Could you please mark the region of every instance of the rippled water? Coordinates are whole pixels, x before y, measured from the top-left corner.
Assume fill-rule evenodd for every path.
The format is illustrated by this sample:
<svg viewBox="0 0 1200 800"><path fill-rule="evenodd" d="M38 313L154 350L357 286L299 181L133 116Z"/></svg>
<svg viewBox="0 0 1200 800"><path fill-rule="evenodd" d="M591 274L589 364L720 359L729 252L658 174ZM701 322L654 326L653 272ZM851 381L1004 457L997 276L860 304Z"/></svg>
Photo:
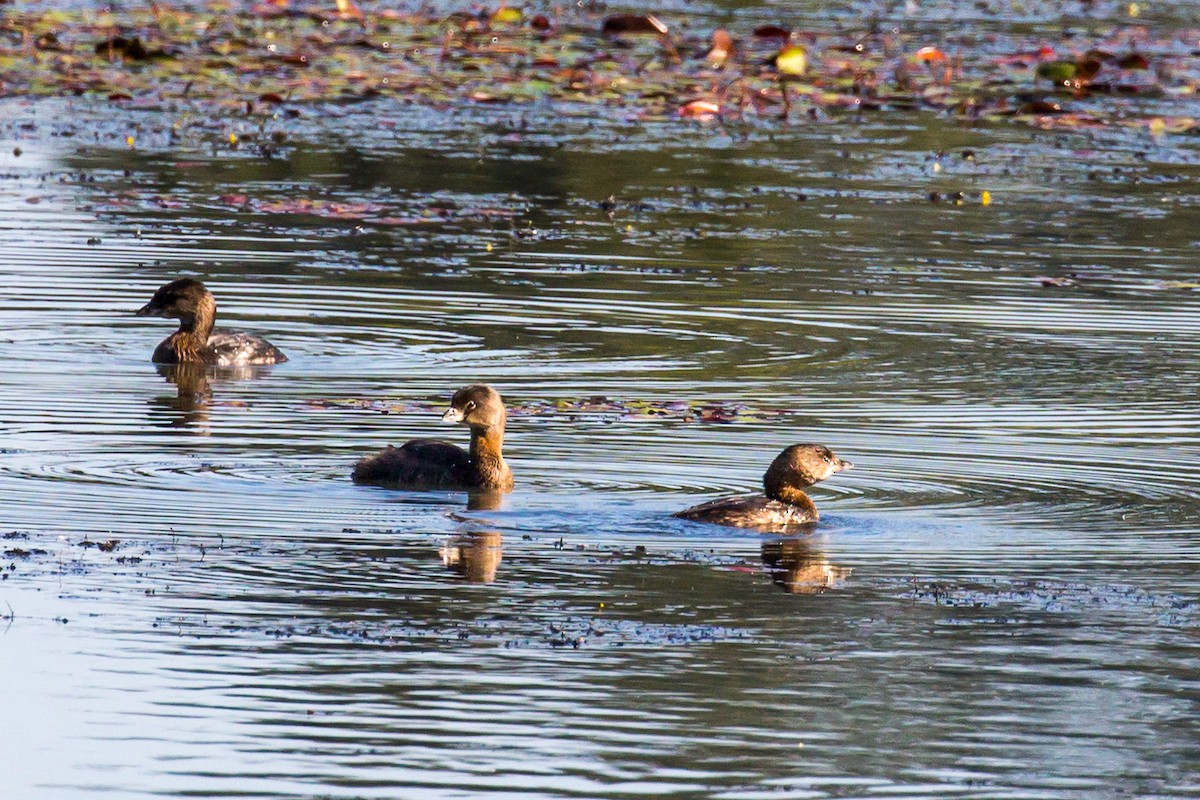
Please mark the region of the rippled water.
<svg viewBox="0 0 1200 800"><path fill-rule="evenodd" d="M335 107L288 122L289 144L278 160L172 148L169 114L139 116L138 150L123 147L128 122L68 101L5 102L0 110L0 521L5 782L18 796L463 797L1200 797L1198 435L1197 154L1192 141L1125 134L1048 134L1015 127L962 128L926 114L849 118L737 133L679 122L602 120L567 109ZM519 485L499 509L468 509L466 496L353 487L347 473L360 454L417 435L463 436L439 425L436 411L459 385L493 382L513 405L506 448ZM213 374L181 388L147 361L171 325L131 315L161 283L183 274L201 276L217 294L222 322L266 333L292 360L249 375ZM858 466L813 490L824 519L813 537L784 541L672 520L669 513L704 498L753 490L774 453L793 441L823 441ZM282 213L281 204L309 198L319 214Z"/></svg>

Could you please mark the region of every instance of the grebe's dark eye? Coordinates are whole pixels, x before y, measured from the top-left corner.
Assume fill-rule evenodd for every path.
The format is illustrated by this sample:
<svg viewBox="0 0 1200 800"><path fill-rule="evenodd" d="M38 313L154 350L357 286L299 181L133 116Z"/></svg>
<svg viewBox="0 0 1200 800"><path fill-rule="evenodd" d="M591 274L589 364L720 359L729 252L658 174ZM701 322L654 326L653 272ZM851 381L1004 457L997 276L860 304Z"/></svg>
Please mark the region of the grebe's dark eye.
<svg viewBox="0 0 1200 800"><path fill-rule="evenodd" d="M464 405L465 410L469 411L474 409L476 405L474 401L469 401Z"/></svg>

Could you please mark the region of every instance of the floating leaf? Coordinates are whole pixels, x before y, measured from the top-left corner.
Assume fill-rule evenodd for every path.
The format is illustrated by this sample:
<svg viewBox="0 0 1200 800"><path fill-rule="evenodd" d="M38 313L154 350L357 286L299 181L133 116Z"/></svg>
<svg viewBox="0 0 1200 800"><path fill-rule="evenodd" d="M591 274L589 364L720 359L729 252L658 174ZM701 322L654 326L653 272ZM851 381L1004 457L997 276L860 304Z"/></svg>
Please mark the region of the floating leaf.
<svg viewBox="0 0 1200 800"><path fill-rule="evenodd" d="M344 19L355 19L360 20L364 19L364 14L357 4L352 0L335 0L336 8L339 16Z"/></svg>
<svg viewBox="0 0 1200 800"><path fill-rule="evenodd" d="M151 50L144 45L139 37L135 36L127 38L123 36L115 36L95 44L94 51L98 54L118 55L133 60L146 60L164 58L169 58L168 54L161 48Z"/></svg>
<svg viewBox="0 0 1200 800"><path fill-rule="evenodd" d="M1082 82L1090 81L1101 70L1102 64L1100 60L1094 59L1084 59L1076 64L1077 71L1076 76L1076 82Z"/></svg>
<svg viewBox="0 0 1200 800"><path fill-rule="evenodd" d="M764 25L755 28L752 33L754 37L768 39L776 38L783 39L788 39L791 34L791 30L775 25Z"/></svg>
<svg viewBox="0 0 1200 800"><path fill-rule="evenodd" d="M706 56L706 61L714 68L721 68L734 52L735 45L732 36L726 31L718 28L713 35L712 48Z"/></svg>
<svg viewBox="0 0 1200 800"><path fill-rule="evenodd" d="M1147 58L1138 52L1132 52L1119 58L1116 63L1119 68L1130 70L1148 70L1150 65Z"/></svg>
<svg viewBox="0 0 1200 800"><path fill-rule="evenodd" d="M682 117L703 120L711 120L721 114L721 106L716 102L708 100L694 100L680 107L679 114Z"/></svg>
<svg viewBox="0 0 1200 800"><path fill-rule="evenodd" d="M786 47L774 56L774 65L781 75L792 76L800 76L806 72L808 63L805 49L799 45L794 44Z"/></svg>
<svg viewBox="0 0 1200 800"><path fill-rule="evenodd" d="M919 49L914 55L914 59L928 64L937 63L941 63L947 61L946 55L936 47L927 46Z"/></svg>
<svg viewBox="0 0 1200 800"><path fill-rule="evenodd" d="M516 25L521 23L523 19L523 12L518 8L509 7L505 5L501 5L491 16L491 23L501 25Z"/></svg>
<svg viewBox="0 0 1200 800"><path fill-rule="evenodd" d="M1038 65L1035 71L1038 77L1060 84L1068 84L1076 78L1078 71L1076 63L1072 61L1059 60L1044 62Z"/></svg>
<svg viewBox="0 0 1200 800"><path fill-rule="evenodd" d="M1035 100L1024 104L1019 108L1019 113L1024 114L1043 115L1064 113L1064 110L1060 104L1053 102L1041 100Z"/></svg>
<svg viewBox="0 0 1200 800"><path fill-rule="evenodd" d="M651 34L664 35L668 33L668 28L662 21L652 15L637 15L628 14L611 16L605 19L601 31L603 35L632 34Z"/></svg>

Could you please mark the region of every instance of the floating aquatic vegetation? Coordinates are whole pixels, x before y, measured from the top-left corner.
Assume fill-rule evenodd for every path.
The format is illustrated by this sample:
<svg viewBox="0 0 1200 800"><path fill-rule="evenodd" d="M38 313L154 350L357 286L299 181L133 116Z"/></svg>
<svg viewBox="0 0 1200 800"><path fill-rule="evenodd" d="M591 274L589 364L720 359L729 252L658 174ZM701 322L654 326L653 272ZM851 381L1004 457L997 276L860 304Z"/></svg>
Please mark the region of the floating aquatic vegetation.
<svg viewBox="0 0 1200 800"><path fill-rule="evenodd" d="M800 29L769 21L745 30L699 30L665 13L632 13L601 17L583 8L534 16L507 4L441 15L431 10L363 9L349 0L305 9L285 0L231 8L228 2L214 0L184 9L152 4L98 13L89 9L9 10L0 24L0 96L86 95L136 110L202 106L211 119L249 120L299 112L304 104L363 101L382 96L441 108L461 103L529 103L547 100L611 109L619 114L710 121L799 119L798 108L808 114L928 109L968 119L1009 119L1042 128L1143 127L1158 135L1192 132L1197 121L1185 110L1200 81L1200 54L1187 31L1158 33L1132 13L1094 25L1088 37L1063 29L1059 43L1046 43L1045 29L946 33L935 42L918 28L874 26ZM220 137L222 146L237 148L254 133L232 130Z"/></svg>
<svg viewBox="0 0 1200 800"><path fill-rule="evenodd" d="M776 417L794 413L788 409L754 407L741 403L693 401L656 401L596 396L576 399L564 399L507 405L509 417L534 416L547 416L556 414L591 415L631 420L646 419L667 419L690 422L713 423L727 423ZM338 409L367 410L388 414L408 413L434 415L444 410L444 405L433 403L397 403L379 399L349 398L313 399L306 402L306 407L319 410Z"/></svg>

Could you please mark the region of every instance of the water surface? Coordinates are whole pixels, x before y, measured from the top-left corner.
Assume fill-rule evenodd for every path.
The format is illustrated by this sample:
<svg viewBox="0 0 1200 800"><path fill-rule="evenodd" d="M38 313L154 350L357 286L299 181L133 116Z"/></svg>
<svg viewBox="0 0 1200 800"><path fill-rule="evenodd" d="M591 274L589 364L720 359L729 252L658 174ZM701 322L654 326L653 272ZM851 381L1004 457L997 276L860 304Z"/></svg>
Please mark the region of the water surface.
<svg viewBox="0 0 1200 800"><path fill-rule="evenodd" d="M1198 488L1197 154L1190 140L961 126L925 113L846 117L738 134L689 122L604 120L556 107L424 109L381 103L329 108L288 122L288 145L277 159L174 148L164 134L172 114L142 112L137 150L123 145L128 122L79 100L5 101L0 118L0 390L3 647L5 782L22 796L459 797L1199 797ZM348 470L358 456L416 435L465 436L437 420L453 389L480 379L498 386L512 406L506 449L519 485L499 509L468 509L465 494L418 494L352 486ZM265 333L292 358L276 368L176 384L147 361L170 324L131 316L158 285L181 275L201 276L217 295L222 323ZM790 542L676 521L669 513L705 498L753 490L777 450L794 441L823 441L858 466L813 490L824 517L816 535Z"/></svg>

